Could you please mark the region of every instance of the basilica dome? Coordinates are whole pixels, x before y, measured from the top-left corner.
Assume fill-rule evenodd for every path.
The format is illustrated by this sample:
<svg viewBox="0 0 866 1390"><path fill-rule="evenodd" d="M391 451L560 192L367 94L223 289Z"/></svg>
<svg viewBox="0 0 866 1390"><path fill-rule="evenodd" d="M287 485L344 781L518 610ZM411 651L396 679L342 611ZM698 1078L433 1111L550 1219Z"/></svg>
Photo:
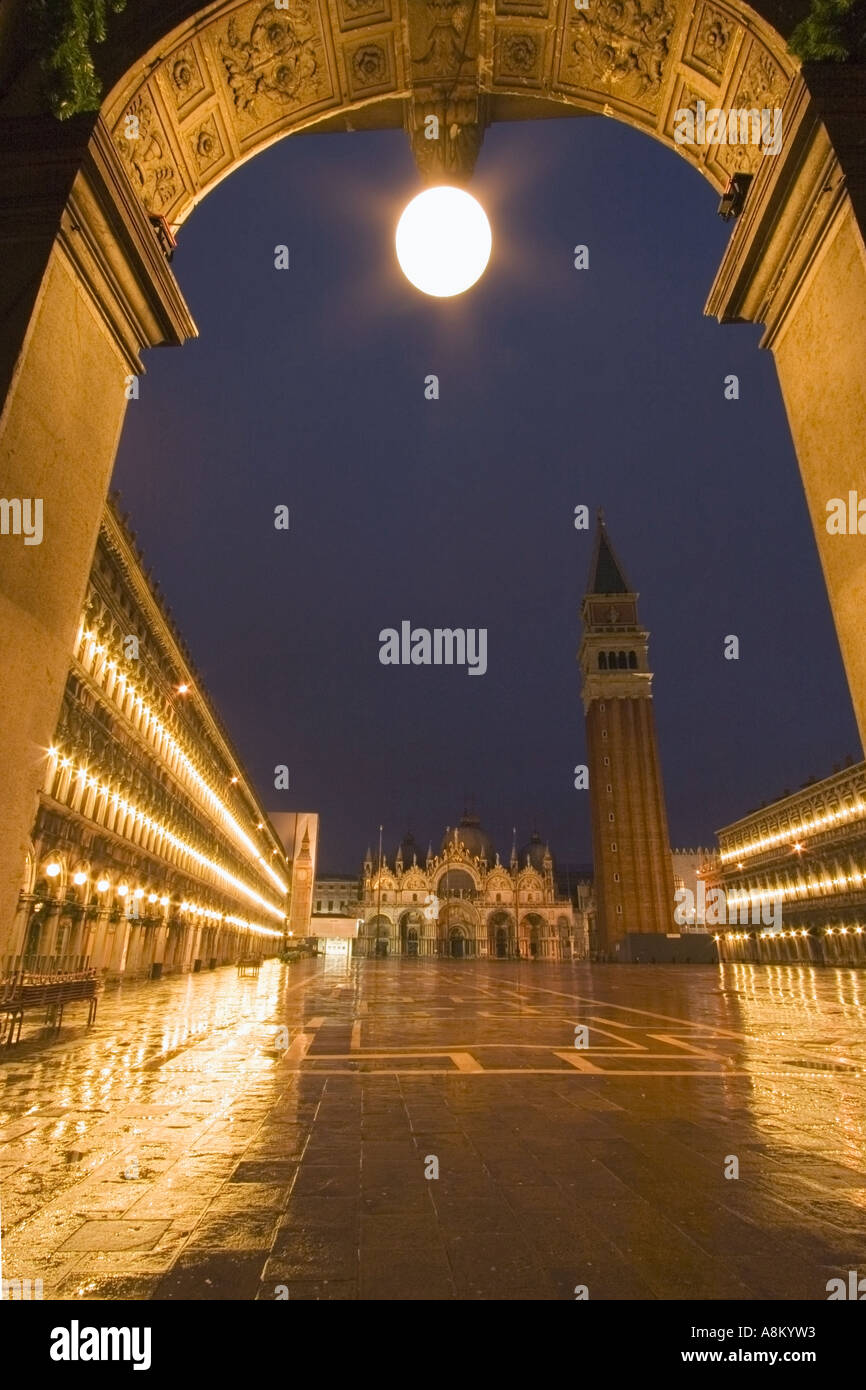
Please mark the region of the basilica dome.
<svg viewBox="0 0 866 1390"><path fill-rule="evenodd" d="M481 827L479 818L473 815L465 814L460 821L456 830L450 829L443 838L440 852L444 854L454 845L455 833L458 845L462 844L470 857L484 857L489 865L494 865L496 852L492 839Z"/></svg>
<svg viewBox="0 0 866 1390"><path fill-rule="evenodd" d="M529 841L519 850L518 863L520 868L525 867L528 859L531 866L540 873L543 872L543 862L547 847L546 847L537 831L533 831Z"/></svg>
<svg viewBox="0 0 866 1390"><path fill-rule="evenodd" d="M398 856L402 858L404 868L409 869L413 864L413 856L417 858L418 865L423 865L426 857L410 831L404 838L398 848Z"/></svg>

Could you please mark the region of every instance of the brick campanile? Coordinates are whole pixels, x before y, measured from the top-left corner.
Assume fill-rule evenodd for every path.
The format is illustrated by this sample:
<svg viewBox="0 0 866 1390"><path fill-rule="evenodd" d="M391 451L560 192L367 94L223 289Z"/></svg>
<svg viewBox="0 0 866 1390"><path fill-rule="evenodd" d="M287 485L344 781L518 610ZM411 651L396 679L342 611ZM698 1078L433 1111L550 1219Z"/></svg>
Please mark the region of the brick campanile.
<svg viewBox="0 0 866 1390"><path fill-rule="evenodd" d="M626 936L632 933L667 933L673 931L674 889L669 836L651 694L652 675L648 660L648 632L638 624L637 593L630 588L612 546L600 511L589 581L582 605L583 635L578 657L582 675L582 695L586 719L599 951L615 959Z"/></svg>

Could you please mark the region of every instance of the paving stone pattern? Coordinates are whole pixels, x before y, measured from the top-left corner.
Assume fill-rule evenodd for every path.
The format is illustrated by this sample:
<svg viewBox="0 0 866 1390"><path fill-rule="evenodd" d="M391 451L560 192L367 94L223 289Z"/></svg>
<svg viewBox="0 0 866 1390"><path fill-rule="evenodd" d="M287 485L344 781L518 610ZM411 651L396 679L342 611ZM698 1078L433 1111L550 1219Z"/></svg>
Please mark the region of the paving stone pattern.
<svg viewBox="0 0 866 1390"><path fill-rule="evenodd" d="M591 1299L826 1299L827 1279L866 1268L866 982L858 972L788 967L665 967L320 960L264 967L258 979L239 979L233 971L171 979L105 995L93 1030L68 1026L55 1042L30 1033L0 1059L0 1171L4 1276L42 1280L46 1299L574 1299L576 1285L586 1285ZM290 1048L274 1048L281 1027L288 1028ZM575 1028L586 1027L588 1047L575 1047ZM735 1157L740 1177L725 1178Z"/></svg>

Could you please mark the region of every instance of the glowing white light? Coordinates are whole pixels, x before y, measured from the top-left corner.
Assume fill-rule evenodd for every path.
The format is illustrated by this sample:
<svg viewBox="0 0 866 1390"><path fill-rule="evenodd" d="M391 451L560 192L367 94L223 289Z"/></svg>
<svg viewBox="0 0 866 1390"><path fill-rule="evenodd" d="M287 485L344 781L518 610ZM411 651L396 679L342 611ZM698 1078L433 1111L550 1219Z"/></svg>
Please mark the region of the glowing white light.
<svg viewBox="0 0 866 1390"><path fill-rule="evenodd" d="M462 189L441 185L426 190L414 198L404 210L396 230L396 253L401 268L409 281L425 294L437 297L450 297L462 293L475 284L486 268L492 247L492 234L486 214L476 199Z"/></svg>

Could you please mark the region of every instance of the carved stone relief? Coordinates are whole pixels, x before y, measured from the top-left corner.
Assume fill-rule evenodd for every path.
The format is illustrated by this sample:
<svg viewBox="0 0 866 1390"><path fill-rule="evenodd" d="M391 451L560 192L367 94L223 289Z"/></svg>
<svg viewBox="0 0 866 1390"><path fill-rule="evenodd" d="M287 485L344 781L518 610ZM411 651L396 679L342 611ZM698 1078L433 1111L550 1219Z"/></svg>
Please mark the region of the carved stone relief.
<svg viewBox="0 0 866 1390"><path fill-rule="evenodd" d="M684 52L684 61L708 76L720 81L724 72L736 36L740 31L732 16L717 6L705 3L700 9Z"/></svg>
<svg viewBox="0 0 866 1390"><path fill-rule="evenodd" d="M545 39L543 30L516 29L500 26L496 34L494 53L494 81L506 85L521 85L540 86L544 73Z"/></svg>
<svg viewBox="0 0 866 1390"><path fill-rule="evenodd" d="M370 24L389 22L392 16L390 0L337 0L337 16L341 31L347 31Z"/></svg>
<svg viewBox="0 0 866 1390"><path fill-rule="evenodd" d="M344 52L347 75L350 90L353 97L370 96L393 89L395 84L393 48L390 35L360 40L355 43L346 45Z"/></svg>
<svg viewBox="0 0 866 1390"><path fill-rule="evenodd" d="M190 43L175 51L161 67L166 80L163 87L171 94L176 109L181 112L210 90L210 82L204 71L194 44Z"/></svg>
<svg viewBox="0 0 866 1390"><path fill-rule="evenodd" d="M217 122L216 114L211 113L188 137L188 145L198 174L203 175L221 163L226 153L226 149Z"/></svg>
<svg viewBox="0 0 866 1390"><path fill-rule="evenodd" d="M145 89L135 96L118 121L114 131L114 143L148 212L163 214L173 201L184 183L178 174L167 135L161 126L154 110L151 94ZM135 131L133 136L128 136L127 131Z"/></svg>
<svg viewBox="0 0 866 1390"><path fill-rule="evenodd" d="M281 132L393 92L409 93L403 118L422 172L468 176L483 135L488 91L540 91L635 122L671 139L674 107L689 104L673 94L686 88L712 105L778 106L793 68L727 0L650 0L591 0L585 11L566 0L292 0L289 9L277 9L271 0L225 0L174 40L143 74L137 91L132 79L110 114L115 143L147 209L179 223L209 183L240 158ZM755 151L733 146L712 152L680 150L721 182L727 167L746 168ZM419 114L441 114L446 136L437 151L419 137ZM139 139L126 140L123 116L139 117Z"/></svg>
<svg viewBox="0 0 866 1390"><path fill-rule="evenodd" d="M753 40L748 53L742 74L736 86L736 96L731 104L741 108L769 108L780 107L789 83L789 79L763 45Z"/></svg>
<svg viewBox="0 0 866 1390"><path fill-rule="evenodd" d="M562 75L568 83L588 89L603 88L630 102L650 108L657 104L670 55L671 38L677 15L675 0L599 0L586 11L575 11L567 31Z"/></svg>
<svg viewBox="0 0 866 1390"><path fill-rule="evenodd" d="M555 0L496 0L496 15L501 16L524 16L545 18L549 16L551 3L555 4Z"/></svg>
<svg viewBox="0 0 866 1390"><path fill-rule="evenodd" d="M406 125L419 173L429 181L438 181L444 178L458 182L465 181L471 176L483 138L486 121L486 108L483 100L459 100L447 102L416 102L411 104L407 113ZM428 140L425 135L424 123L426 118L433 115L439 120L439 139Z"/></svg>
<svg viewBox="0 0 866 1390"><path fill-rule="evenodd" d="M265 122L276 117L287 108L312 105L330 92L318 6L311 0L296 0L291 11L276 10L272 4L237 11L231 15L218 41L218 49L233 104L245 124Z"/></svg>
<svg viewBox="0 0 866 1390"><path fill-rule="evenodd" d="M475 35L477 22L476 9L471 0L414 0L409 9L410 43L414 75L421 83L462 76L465 69L474 70L476 50Z"/></svg>

